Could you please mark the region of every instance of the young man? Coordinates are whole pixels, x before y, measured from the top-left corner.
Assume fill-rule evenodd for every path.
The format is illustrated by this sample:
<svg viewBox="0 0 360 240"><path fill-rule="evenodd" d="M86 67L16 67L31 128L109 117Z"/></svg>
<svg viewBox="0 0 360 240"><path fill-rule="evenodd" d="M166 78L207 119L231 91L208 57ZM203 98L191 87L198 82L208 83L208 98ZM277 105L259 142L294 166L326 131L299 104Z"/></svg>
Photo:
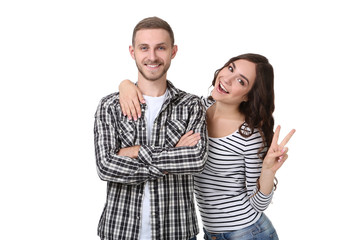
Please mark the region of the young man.
<svg viewBox="0 0 360 240"><path fill-rule="evenodd" d="M156 17L141 20L134 29L132 44L129 48L131 56L135 60L138 70L138 87L145 96L146 103L141 106L142 116L135 121L130 120L122 112L117 93L106 96L100 102L95 117L95 148L98 174L102 180L107 181L107 201L99 223L98 234L103 240L134 239L151 239L182 240L196 239L198 228L193 195L193 174L201 172L204 166L207 155L207 141L205 119L205 112L199 98L175 88L166 78L166 74L171 62L177 51L171 27L164 21ZM188 132L193 133L193 145L188 147L181 144L181 137Z"/></svg>

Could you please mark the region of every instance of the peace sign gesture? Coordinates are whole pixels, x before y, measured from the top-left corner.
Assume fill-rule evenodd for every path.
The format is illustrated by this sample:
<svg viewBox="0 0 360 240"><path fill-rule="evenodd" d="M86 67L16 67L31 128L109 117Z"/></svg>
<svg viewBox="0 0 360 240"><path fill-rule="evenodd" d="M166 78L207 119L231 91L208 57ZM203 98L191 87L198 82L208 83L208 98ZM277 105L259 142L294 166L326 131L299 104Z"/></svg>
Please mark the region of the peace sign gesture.
<svg viewBox="0 0 360 240"><path fill-rule="evenodd" d="M288 157L287 153L288 149L289 148L285 147L295 132L295 129L292 129L286 136L279 145L278 142L280 131L281 126L277 126L272 140L271 145L264 159L263 164L263 170L270 170L275 174L277 170L281 167L287 158Z"/></svg>

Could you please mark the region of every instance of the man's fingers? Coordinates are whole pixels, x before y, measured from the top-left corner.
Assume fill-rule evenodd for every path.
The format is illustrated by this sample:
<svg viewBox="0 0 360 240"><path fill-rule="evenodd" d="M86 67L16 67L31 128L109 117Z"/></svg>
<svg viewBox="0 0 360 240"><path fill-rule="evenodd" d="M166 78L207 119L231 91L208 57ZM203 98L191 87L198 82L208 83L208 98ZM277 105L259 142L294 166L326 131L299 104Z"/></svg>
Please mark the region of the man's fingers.
<svg viewBox="0 0 360 240"><path fill-rule="evenodd" d="M185 133L182 137L183 138L185 138L193 133L193 130L188 131L190 132Z"/></svg>
<svg viewBox="0 0 360 240"><path fill-rule="evenodd" d="M200 133L193 133L193 131L191 130L182 136L178 144L178 145L183 146L193 146L197 144L200 139Z"/></svg>
<svg viewBox="0 0 360 240"><path fill-rule="evenodd" d="M194 141L195 140L200 139L200 134L198 133L193 133L195 134L191 134L187 136L184 138L184 142L189 143Z"/></svg>
<svg viewBox="0 0 360 240"><path fill-rule="evenodd" d="M200 139L196 139L198 140L194 140L190 145L191 146L195 146L198 142Z"/></svg>
<svg viewBox="0 0 360 240"><path fill-rule="evenodd" d="M197 143L200 139L200 133L195 133L190 136L189 137L189 141L192 142L196 142Z"/></svg>

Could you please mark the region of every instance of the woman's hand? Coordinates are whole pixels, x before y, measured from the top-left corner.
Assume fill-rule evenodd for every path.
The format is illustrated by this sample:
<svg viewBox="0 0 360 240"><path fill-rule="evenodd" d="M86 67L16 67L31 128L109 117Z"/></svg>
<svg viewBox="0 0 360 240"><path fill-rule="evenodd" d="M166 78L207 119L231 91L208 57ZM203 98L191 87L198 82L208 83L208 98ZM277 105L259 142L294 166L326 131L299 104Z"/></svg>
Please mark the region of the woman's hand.
<svg viewBox="0 0 360 240"><path fill-rule="evenodd" d="M279 145L278 142L280 130L280 126L278 126L274 134L271 145L264 159L263 164L263 172L266 171L271 170L271 171L274 175L280 167L281 167L288 157L287 153L289 148L285 147L295 132L295 129L291 130L282 141Z"/></svg>
<svg viewBox="0 0 360 240"><path fill-rule="evenodd" d="M278 169L281 167L288 157L287 153L288 149L285 145L286 145L292 136L295 132L295 129L291 130L279 145L278 142L280 130L280 126L278 126L274 134L271 145L264 159L260 177L259 181L260 187L261 192L266 195L270 194L273 188L274 184L275 175Z"/></svg>
<svg viewBox="0 0 360 240"><path fill-rule="evenodd" d="M191 130L182 136L179 141L175 147L190 146L195 146L197 144L201 137L200 138L200 133L193 133L193 131Z"/></svg>
<svg viewBox="0 0 360 240"><path fill-rule="evenodd" d="M128 116L129 119L133 119L136 120L141 117L141 112L140 103L145 103L145 101L139 88L135 85L129 80L123 80L120 84L118 88L119 88L119 99L122 111L125 116Z"/></svg>

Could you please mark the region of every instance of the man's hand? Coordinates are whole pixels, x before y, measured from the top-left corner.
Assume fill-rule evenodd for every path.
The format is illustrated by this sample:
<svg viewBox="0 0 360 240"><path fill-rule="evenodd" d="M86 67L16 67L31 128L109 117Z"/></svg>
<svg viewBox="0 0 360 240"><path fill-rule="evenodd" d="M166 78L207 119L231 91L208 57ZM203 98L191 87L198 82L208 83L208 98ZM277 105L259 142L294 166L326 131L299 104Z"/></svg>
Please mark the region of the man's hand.
<svg viewBox="0 0 360 240"><path fill-rule="evenodd" d="M193 133L193 131L191 130L182 136L179 141L175 147L188 146L195 146L197 144L201 137L200 138L200 133Z"/></svg>
<svg viewBox="0 0 360 240"><path fill-rule="evenodd" d="M137 146L133 146L125 148L120 149L118 153L116 154L119 156L126 156L132 158L137 158L138 156L139 151L140 147L140 145L135 145Z"/></svg>

